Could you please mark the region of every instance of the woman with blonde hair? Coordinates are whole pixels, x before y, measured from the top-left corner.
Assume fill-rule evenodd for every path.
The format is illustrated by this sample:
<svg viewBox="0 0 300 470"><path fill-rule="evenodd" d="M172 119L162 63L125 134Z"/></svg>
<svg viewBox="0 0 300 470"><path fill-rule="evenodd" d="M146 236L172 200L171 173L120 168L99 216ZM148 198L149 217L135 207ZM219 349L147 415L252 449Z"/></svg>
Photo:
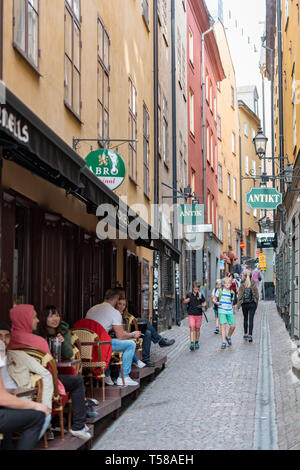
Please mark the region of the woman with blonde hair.
<svg viewBox="0 0 300 470"><path fill-rule="evenodd" d="M256 285L252 279L252 272L247 272L245 279L245 281L241 284L238 295L238 301L237 305L238 311L242 305L242 307L244 318L244 339L249 341L251 344L253 341L252 335L253 331L253 326L255 313L257 309L259 298L259 294L258 289Z"/></svg>

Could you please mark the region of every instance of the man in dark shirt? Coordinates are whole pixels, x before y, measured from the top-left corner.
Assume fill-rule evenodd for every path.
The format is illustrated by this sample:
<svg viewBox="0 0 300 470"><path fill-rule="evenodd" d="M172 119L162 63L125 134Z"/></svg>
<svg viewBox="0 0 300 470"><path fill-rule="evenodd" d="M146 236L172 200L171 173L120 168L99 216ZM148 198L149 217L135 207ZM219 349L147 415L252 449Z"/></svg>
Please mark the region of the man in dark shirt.
<svg viewBox="0 0 300 470"><path fill-rule="evenodd" d="M197 350L199 349L200 329L201 329L203 312L202 308L207 306L205 297L200 292L200 288L201 286L199 282L195 281L193 284L193 291L190 293L188 293L184 302L187 306L189 318L190 337L191 341L190 348L191 351Z"/></svg>

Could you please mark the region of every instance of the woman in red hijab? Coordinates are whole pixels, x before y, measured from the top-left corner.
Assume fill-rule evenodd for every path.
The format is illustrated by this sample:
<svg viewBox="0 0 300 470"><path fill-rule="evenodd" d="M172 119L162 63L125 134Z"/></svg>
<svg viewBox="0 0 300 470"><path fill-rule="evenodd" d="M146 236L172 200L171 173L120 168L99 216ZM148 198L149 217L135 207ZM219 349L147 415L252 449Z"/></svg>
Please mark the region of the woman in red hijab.
<svg viewBox="0 0 300 470"><path fill-rule="evenodd" d="M35 349L39 349L51 355L46 339L32 333L36 330L39 322L36 311L32 305L18 305L10 310L10 317L12 325L11 332L11 340L9 349L13 349L24 346L28 346ZM88 431L86 424L85 388L82 376L64 375L59 374L58 377L68 393L69 391L72 399L73 421L71 431L70 431L73 436L84 439L90 439L91 435Z"/></svg>

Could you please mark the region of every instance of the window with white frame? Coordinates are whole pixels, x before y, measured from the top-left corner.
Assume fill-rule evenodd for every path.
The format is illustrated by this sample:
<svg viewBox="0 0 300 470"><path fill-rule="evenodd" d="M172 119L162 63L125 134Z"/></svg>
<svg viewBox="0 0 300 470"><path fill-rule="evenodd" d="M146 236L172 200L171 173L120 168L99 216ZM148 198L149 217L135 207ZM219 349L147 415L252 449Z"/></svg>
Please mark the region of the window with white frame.
<svg viewBox="0 0 300 470"><path fill-rule="evenodd" d="M99 139L109 139L109 96L110 90L109 86L110 66L110 41L108 32L102 20L98 17L98 133Z"/></svg>
<svg viewBox="0 0 300 470"><path fill-rule="evenodd" d="M129 140L137 140L137 93L134 85L131 79L129 77ZM137 182L137 146L136 142L129 142L129 175L131 179L135 182Z"/></svg>
<svg viewBox="0 0 300 470"><path fill-rule="evenodd" d="M36 68L39 64L39 0L14 0L13 5L13 36L14 44Z"/></svg>
<svg viewBox="0 0 300 470"><path fill-rule="evenodd" d="M232 226L231 222L228 222L228 245L232 245Z"/></svg>
<svg viewBox="0 0 300 470"><path fill-rule="evenodd" d="M76 116L80 117L81 107L81 34L80 11L80 4L79 0L65 0L65 78L64 83L65 93L64 97L65 103L75 114Z"/></svg>
<svg viewBox="0 0 300 470"><path fill-rule="evenodd" d="M150 194L150 190L149 167L150 145L150 117L146 106L144 103L143 110L143 151L144 173L144 193L148 198Z"/></svg>
<svg viewBox="0 0 300 470"><path fill-rule="evenodd" d="M215 97L214 99L214 118L216 122L217 120L217 101Z"/></svg>
<svg viewBox="0 0 300 470"><path fill-rule="evenodd" d="M213 139L213 135L211 132L210 143L210 163L212 167L213 169L214 167L214 149L215 151Z"/></svg>
<svg viewBox="0 0 300 470"><path fill-rule="evenodd" d="M231 175L229 172L227 175L227 193L228 197L232 198L230 197L232 196L231 189Z"/></svg>
<svg viewBox="0 0 300 470"><path fill-rule="evenodd" d="M193 32L191 28L189 28L189 59L192 65L194 64L194 37Z"/></svg>
<svg viewBox="0 0 300 470"><path fill-rule="evenodd" d="M222 139L221 122L221 117L219 116L217 116L217 135L219 139Z"/></svg>
<svg viewBox="0 0 300 470"><path fill-rule="evenodd" d="M169 140L168 119L168 104L166 99L164 96L163 101L163 136L162 134L163 140L163 158L166 165L168 165L169 161L169 144L168 140Z"/></svg>
<svg viewBox="0 0 300 470"><path fill-rule="evenodd" d="M245 172L248 176L249 172L249 158L247 154L245 157Z"/></svg>
<svg viewBox="0 0 300 470"><path fill-rule="evenodd" d="M221 216L219 216L219 225L218 236L221 241L222 243L223 241L223 217Z"/></svg>
<svg viewBox="0 0 300 470"><path fill-rule="evenodd" d="M206 78L206 100L209 104L209 77L207 73Z"/></svg>
<svg viewBox="0 0 300 470"><path fill-rule="evenodd" d="M210 162L210 129L211 128L207 127L206 134L206 153L207 161Z"/></svg>
<svg viewBox="0 0 300 470"><path fill-rule="evenodd" d="M195 126L194 111L194 93L190 88L189 99L189 115L190 127L190 131L194 136L195 134L195 129L194 124Z"/></svg>
<svg viewBox="0 0 300 470"><path fill-rule="evenodd" d="M223 191L223 169L221 164L218 164L218 186L219 190Z"/></svg>
<svg viewBox="0 0 300 470"><path fill-rule="evenodd" d="M233 199L236 203L237 201L237 181L236 177L233 177Z"/></svg>
<svg viewBox="0 0 300 470"><path fill-rule="evenodd" d="M246 121L244 124L244 134L247 138L248 137L249 129L248 123Z"/></svg>
<svg viewBox="0 0 300 470"><path fill-rule="evenodd" d="M235 88L231 87L231 104L232 108L235 108L235 94L234 89Z"/></svg>
<svg viewBox="0 0 300 470"><path fill-rule="evenodd" d="M254 177L256 174L256 161L253 160L252 163L252 170Z"/></svg>

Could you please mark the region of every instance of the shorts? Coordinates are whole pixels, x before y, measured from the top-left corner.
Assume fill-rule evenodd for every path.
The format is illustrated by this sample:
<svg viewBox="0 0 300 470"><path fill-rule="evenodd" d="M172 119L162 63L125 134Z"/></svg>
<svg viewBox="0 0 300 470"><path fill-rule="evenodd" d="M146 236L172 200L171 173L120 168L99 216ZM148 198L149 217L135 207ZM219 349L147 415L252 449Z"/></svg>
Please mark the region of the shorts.
<svg viewBox="0 0 300 470"><path fill-rule="evenodd" d="M189 328L193 328L200 329L202 324L202 316L195 316L189 315Z"/></svg>
<svg viewBox="0 0 300 470"><path fill-rule="evenodd" d="M233 313L226 314L224 313L219 313L219 319L220 325L223 325L227 323L230 325L235 325L235 317Z"/></svg>

